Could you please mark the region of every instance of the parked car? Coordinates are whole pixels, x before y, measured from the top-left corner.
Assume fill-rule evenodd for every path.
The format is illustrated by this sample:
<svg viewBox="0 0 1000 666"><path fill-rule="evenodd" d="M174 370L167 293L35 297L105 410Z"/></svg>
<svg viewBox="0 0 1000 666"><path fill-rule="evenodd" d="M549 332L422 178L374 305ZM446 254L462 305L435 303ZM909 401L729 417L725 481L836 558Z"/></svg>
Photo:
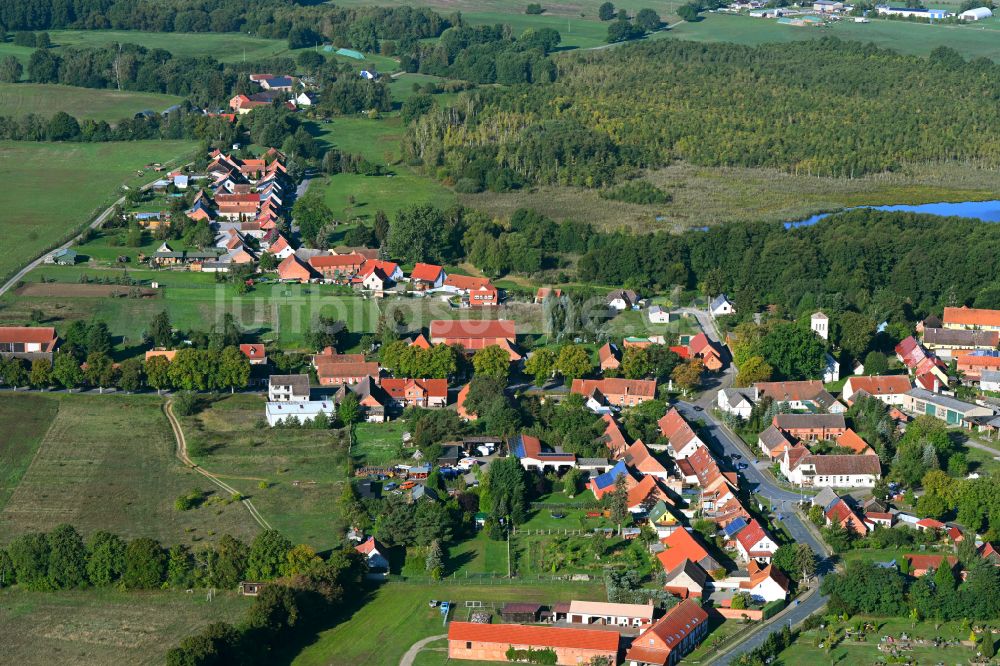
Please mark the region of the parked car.
<svg viewBox="0 0 1000 666"><path fill-rule="evenodd" d="M738 470L743 470L747 469L749 465L746 463L740 463L736 466Z"/></svg>

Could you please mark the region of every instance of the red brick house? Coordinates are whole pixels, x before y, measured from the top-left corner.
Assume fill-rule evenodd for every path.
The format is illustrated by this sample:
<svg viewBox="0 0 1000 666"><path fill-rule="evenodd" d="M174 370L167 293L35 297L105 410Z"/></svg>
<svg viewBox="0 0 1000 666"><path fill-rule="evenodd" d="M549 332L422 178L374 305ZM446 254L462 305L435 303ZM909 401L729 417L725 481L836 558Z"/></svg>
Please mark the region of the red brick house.
<svg viewBox="0 0 1000 666"><path fill-rule="evenodd" d="M607 378L598 380L574 379L570 391L588 397L594 396L595 392L603 397L609 405L621 407L628 407L640 404L656 398L656 380L634 380L618 378Z"/></svg>
<svg viewBox="0 0 1000 666"><path fill-rule="evenodd" d="M416 263L411 273L410 280L416 289L433 289L440 288L444 283L444 281L447 276L444 270L441 266L422 263Z"/></svg>
<svg viewBox="0 0 1000 666"><path fill-rule="evenodd" d="M258 343L253 343L251 344L240 344L239 348L242 353L248 357L251 365L261 365L266 364L267 360L265 345Z"/></svg>
<svg viewBox="0 0 1000 666"><path fill-rule="evenodd" d="M842 414L776 414L773 419L772 424L794 438L805 441L836 440L847 431L845 419Z"/></svg>
<svg viewBox="0 0 1000 666"><path fill-rule="evenodd" d="M313 278L314 274L311 269L294 255L290 255L279 264L277 271L279 279L286 282L292 282L307 283Z"/></svg>
<svg viewBox="0 0 1000 666"><path fill-rule="evenodd" d="M664 616L635 639L626 654L625 661L631 666L672 666L701 642L708 632L708 614L696 599L688 599L668 610Z"/></svg>
<svg viewBox="0 0 1000 666"><path fill-rule="evenodd" d="M510 624L488 624L465 622L450 622L448 632L448 659L508 662L507 649L524 650L530 648L536 650L553 650L557 656L557 664L571 666L588 663L595 658L604 658L616 665L620 634L616 631Z"/></svg>
<svg viewBox="0 0 1000 666"><path fill-rule="evenodd" d="M381 386L396 403L403 407L417 407L426 408L443 407L447 405L448 389L447 379L420 379L398 378L386 378L381 381Z"/></svg>
<svg viewBox="0 0 1000 666"><path fill-rule="evenodd" d="M309 265L326 280L331 281L347 278L358 273L366 260L363 256L356 254L346 255L318 255L309 258Z"/></svg>
<svg viewBox="0 0 1000 666"><path fill-rule="evenodd" d="M621 354L618 347L609 342L601 347L598 352L600 370L603 372L607 370L617 370L621 365Z"/></svg>

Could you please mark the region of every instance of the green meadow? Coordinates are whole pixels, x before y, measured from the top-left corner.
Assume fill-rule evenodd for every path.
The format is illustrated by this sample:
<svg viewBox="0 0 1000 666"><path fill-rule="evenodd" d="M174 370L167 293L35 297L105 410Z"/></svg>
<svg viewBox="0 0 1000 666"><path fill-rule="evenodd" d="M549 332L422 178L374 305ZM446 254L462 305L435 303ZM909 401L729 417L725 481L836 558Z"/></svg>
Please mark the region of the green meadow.
<svg viewBox="0 0 1000 666"><path fill-rule="evenodd" d="M43 143L2 141L0 145L0 178L6 184L0 199L0 228L7 251L0 255L0 276L7 276L49 248L57 245L85 226L94 216L121 196L121 186L135 187L152 179L151 171L139 176L136 172L152 162L169 163L184 159L192 153L195 144L183 141L150 141L114 143Z"/></svg>
<svg viewBox="0 0 1000 666"><path fill-rule="evenodd" d="M68 113L80 120L87 119L113 122L132 117L135 113L148 109L161 112L170 106L181 102L182 98L170 95L108 89L95 89L53 84L39 84L27 83L7 84L0 84L0 115L17 117L32 114L48 117L60 111Z"/></svg>

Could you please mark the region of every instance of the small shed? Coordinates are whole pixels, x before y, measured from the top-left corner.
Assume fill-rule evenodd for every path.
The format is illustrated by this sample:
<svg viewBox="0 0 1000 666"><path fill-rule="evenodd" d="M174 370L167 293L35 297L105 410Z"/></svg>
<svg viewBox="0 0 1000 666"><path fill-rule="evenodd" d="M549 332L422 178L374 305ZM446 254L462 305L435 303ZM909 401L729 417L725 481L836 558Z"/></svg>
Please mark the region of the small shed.
<svg viewBox="0 0 1000 666"><path fill-rule="evenodd" d="M542 607L540 604L516 602L514 603L506 603L501 610L501 615L505 623L538 622Z"/></svg>
<svg viewBox="0 0 1000 666"><path fill-rule="evenodd" d="M66 248L57 251L52 256L52 261L59 265L75 265L78 256L77 252L71 249Z"/></svg>
<svg viewBox="0 0 1000 666"><path fill-rule="evenodd" d="M242 596L257 596L265 586L265 583L255 582L244 582L239 583L239 591Z"/></svg>

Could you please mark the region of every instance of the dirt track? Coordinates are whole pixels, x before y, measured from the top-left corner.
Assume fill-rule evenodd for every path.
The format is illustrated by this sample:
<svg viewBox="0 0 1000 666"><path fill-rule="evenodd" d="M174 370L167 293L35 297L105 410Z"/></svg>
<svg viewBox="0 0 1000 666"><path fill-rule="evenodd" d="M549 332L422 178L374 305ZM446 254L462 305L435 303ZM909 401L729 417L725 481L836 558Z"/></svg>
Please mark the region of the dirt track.
<svg viewBox="0 0 1000 666"><path fill-rule="evenodd" d="M16 290L17 294L21 296L54 297L91 297L100 298L112 296L126 296L136 289L141 297L153 297L158 294L158 290L122 285L89 284L83 283L37 283L33 282L25 284Z"/></svg>

